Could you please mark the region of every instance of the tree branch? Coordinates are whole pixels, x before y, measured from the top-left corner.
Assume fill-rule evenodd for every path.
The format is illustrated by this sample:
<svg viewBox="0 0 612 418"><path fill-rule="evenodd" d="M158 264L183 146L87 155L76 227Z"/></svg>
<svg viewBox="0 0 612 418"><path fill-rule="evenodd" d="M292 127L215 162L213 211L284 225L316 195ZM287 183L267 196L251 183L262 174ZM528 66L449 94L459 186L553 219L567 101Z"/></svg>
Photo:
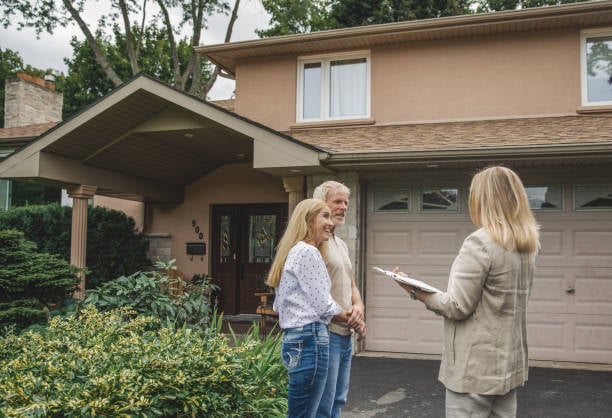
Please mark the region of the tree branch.
<svg viewBox="0 0 612 418"><path fill-rule="evenodd" d="M111 67L106 57L98 45L94 37L86 24L81 17L79 13L70 0L63 0L64 5L78 25L85 36L88 43L94 54L96 60L102 69L116 87L120 85L123 82Z"/></svg>
<svg viewBox="0 0 612 418"><path fill-rule="evenodd" d="M230 75L224 72L222 73L221 67L219 65L215 65L215 68L211 76L202 89L202 97L206 97L206 95L210 90L219 76L234 79ZM236 0L234 7L231 14L230 19L227 28L224 42L226 43L230 42L232 33L235 22L238 17L238 11L241 0Z"/></svg>
<svg viewBox="0 0 612 418"><path fill-rule="evenodd" d="M133 76L139 72L138 57L134 49L134 42L129 15L128 8L124 0L119 0L118 2L120 8L124 26L125 30L126 42L126 47L128 56Z"/></svg>
<svg viewBox="0 0 612 418"><path fill-rule="evenodd" d="M166 27L166 31L168 35L168 40L170 45L172 62L173 68L174 85L176 89L184 90L185 77L180 74L180 65L177 48L171 21L168 10L166 6L162 0L156 0L161 10L163 17L164 23Z"/></svg>

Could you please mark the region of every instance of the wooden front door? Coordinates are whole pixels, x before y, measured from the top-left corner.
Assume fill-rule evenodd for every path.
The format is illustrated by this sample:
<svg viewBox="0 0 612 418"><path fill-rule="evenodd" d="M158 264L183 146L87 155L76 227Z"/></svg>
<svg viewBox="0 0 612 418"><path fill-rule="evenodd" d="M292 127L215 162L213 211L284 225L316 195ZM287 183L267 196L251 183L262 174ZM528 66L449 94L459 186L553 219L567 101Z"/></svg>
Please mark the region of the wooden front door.
<svg viewBox="0 0 612 418"><path fill-rule="evenodd" d="M221 311L228 315L244 313L255 313L259 300L253 293L264 289L264 282L272 261L278 241L286 225L287 211L287 204L254 204L250 205L214 205L212 209L211 271L215 281L221 288L218 299Z"/></svg>

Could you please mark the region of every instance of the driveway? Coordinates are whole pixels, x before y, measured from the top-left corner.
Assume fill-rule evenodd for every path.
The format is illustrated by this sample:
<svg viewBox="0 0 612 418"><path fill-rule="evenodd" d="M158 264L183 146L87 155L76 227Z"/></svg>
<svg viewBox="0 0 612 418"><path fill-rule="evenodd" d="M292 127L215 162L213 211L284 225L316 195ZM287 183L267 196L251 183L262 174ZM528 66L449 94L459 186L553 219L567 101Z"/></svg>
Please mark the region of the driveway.
<svg viewBox="0 0 612 418"><path fill-rule="evenodd" d="M444 417L444 387L437 379L439 360L419 360L399 358L389 358L358 355L353 358L350 390L347 404L343 409L342 418L376 418ZM608 366L606 371L582 370L553 368L531 367L528 382L518 390L518 417L548 418L573 417L605 418L612 417L612 372Z"/></svg>

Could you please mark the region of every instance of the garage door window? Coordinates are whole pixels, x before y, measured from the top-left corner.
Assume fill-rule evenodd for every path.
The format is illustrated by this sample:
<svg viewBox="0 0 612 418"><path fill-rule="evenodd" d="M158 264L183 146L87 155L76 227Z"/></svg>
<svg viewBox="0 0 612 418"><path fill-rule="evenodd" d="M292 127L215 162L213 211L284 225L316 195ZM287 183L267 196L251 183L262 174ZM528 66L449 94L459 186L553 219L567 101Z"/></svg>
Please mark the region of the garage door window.
<svg viewBox="0 0 612 418"><path fill-rule="evenodd" d="M459 190L455 188L440 188L438 189L426 189L420 191L420 211L425 212L438 212L442 211L449 212L459 212Z"/></svg>
<svg viewBox="0 0 612 418"><path fill-rule="evenodd" d="M538 210L563 210L563 186L525 186L531 209Z"/></svg>
<svg viewBox="0 0 612 418"><path fill-rule="evenodd" d="M409 190L395 190L393 191L373 191L373 206L374 212L408 212L410 208Z"/></svg>
<svg viewBox="0 0 612 418"><path fill-rule="evenodd" d="M609 185L579 185L575 186L574 199L574 206L576 210L612 210L612 185L608 184Z"/></svg>

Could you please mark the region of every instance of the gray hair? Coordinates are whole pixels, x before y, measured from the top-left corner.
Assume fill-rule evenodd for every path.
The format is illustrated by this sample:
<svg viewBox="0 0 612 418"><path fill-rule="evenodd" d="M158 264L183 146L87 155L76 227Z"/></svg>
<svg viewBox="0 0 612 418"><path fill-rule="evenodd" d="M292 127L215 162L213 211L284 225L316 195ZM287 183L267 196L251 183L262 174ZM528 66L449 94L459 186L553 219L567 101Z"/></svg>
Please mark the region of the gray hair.
<svg viewBox="0 0 612 418"><path fill-rule="evenodd" d="M350 189L345 185L336 181L330 180L324 182L315 188L313 194L313 198L322 200L323 201L327 201L327 199L331 193L344 193L350 196Z"/></svg>

